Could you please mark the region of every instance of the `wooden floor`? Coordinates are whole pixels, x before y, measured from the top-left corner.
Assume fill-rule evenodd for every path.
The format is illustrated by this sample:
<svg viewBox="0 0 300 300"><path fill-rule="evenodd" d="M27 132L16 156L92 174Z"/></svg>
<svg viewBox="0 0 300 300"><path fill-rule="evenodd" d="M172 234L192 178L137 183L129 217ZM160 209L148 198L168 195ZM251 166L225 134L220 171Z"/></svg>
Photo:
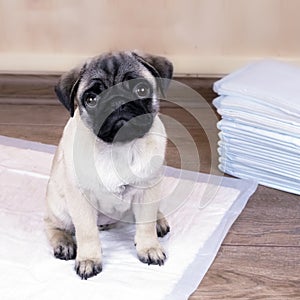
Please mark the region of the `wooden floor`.
<svg viewBox="0 0 300 300"><path fill-rule="evenodd" d="M232 227L224 241L214 262L198 288L190 299L296 299L300 299L300 197L291 194L260 186L250 199L245 209ZM61 105L55 105L56 101L52 91L53 85L58 77L54 75L37 77L24 75L19 76L5 75L0 75L0 135L3 135L51 144L57 144L68 117L67 111ZM172 166L205 172L212 172L218 174L217 163L215 157L215 144L217 140L217 132L215 126L218 117L211 107L211 101L215 96L211 89L214 79L192 78L178 78L179 81L190 86L206 99L205 103L198 106L185 104L183 108L173 104L163 103L161 111L165 118L168 132L172 138L168 145L166 163ZM183 134L174 123L169 122L170 118L179 122L187 131ZM184 150L184 161L180 161L182 154ZM194 162L200 160L200 167ZM194 153L191 149L196 149L198 153Z"/></svg>

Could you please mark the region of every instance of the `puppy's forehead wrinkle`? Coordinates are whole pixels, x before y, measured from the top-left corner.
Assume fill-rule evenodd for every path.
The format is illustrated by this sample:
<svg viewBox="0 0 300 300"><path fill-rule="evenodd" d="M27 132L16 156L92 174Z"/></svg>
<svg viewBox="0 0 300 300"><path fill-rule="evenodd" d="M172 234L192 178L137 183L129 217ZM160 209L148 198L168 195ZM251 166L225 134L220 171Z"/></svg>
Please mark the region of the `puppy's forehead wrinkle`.
<svg viewBox="0 0 300 300"><path fill-rule="evenodd" d="M116 78L119 75L129 71L141 72L143 70L143 66L130 54L125 52L119 52L117 53L110 53L101 55L90 60L87 66L85 73L92 74L101 72L104 77Z"/></svg>
<svg viewBox="0 0 300 300"><path fill-rule="evenodd" d="M156 88L156 83L155 79L151 73L129 52L122 52L118 53L109 53L98 56L91 59L87 62L82 77L78 90L77 95L79 99L90 89L93 89L93 86L97 80L100 84L100 88L102 91L107 90L123 82L132 80L136 80L140 78L146 79L150 84L155 92Z"/></svg>

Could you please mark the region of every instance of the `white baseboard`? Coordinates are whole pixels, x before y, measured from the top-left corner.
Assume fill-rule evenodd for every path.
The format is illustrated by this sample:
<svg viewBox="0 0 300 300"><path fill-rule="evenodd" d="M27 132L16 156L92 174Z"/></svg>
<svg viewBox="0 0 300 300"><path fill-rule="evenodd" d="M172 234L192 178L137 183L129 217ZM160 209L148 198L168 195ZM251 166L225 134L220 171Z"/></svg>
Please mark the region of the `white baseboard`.
<svg viewBox="0 0 300 300"><path fill-rule="evenodd" d="M0 53L0 73L25 73L29 74L42 73L60 73L68 70L84 61L87 58L93 56L88 54L86 55L81 54L76 55L72 54L48 54L4 53ZM199 56L177 55L165 55L174 63L174 70L176 75L193 76L221 76L229 73L241 67L246 64L266 57L234 56ZM300 57L267 57L277 59L295 64L300 67Z"/></svg>

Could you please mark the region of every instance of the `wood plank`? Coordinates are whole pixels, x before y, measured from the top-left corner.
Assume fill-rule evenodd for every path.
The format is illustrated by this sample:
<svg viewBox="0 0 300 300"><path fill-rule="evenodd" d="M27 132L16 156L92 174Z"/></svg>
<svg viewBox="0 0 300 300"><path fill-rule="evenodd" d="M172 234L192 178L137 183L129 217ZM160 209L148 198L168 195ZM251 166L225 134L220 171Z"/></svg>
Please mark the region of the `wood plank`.
<svg viewBox="0 0 300 300"><path fill-rule="evenodd" d="M217 168L218 156L216 152L216 144L212 144L212 145L208 142L206 134L210 134L208 132L204 133L199 132L195 133L193 130L189 130L192 135L192 140L186 136L180 136L175 139L172 133L168 130L170 140L168 144L166 158L167 164L177 168L183 168L192 171L200 171L205 173L209 173L221 175L222 174ZM200 167L197 166L200 164Z"/></svg>
<svg viewBox="0 0 300 300"><path fill-rule="evenodd" d="M26 98L31 99L56 98L54 91L54 85L57 83L59 76L58 74L48 75L50 74L0 74L0 92L1 98L15 98L22 99Z"/></svg>
<svg viewBox="0 0 300 300"><path fill-rule="evenodd" d="M60 105L0 105L0 134L7 136L35 141L48 144L53 144L57 145L60 139L64 127L69 117L67 110Z"/></svg>
<svg viewBox="0 0 300 300"><path fill-rule="evenodd" d="M28 140L48 144L57 145L61 137L64 126L58 125L59 126L49 125L0 125L0 135Z"/></svg>
<svg viewBox="0 0 300 300"><path fill-rule="evenodd" d="M211 299L216 300L221 299L269 299L275 300L292 299L300 299L300 252L298 247L263 247L241 246L222 246L213 264L207 274L198 288L189 299L192 300L200 300Z"/></svg>
<svg viewBox="0 0 300 300"><path fill-rule="evenodd" d="M300 259L300 196L261 186L259 186L258 190L251 198L248 204L231 229L223 243L225 245L236 245L269 246L291 247L295 246L299 247L299 261Z"/></svg>
<svg viewBox="0 0 300 300"><path fill-rule="evenodd" d="M43 126L47 125L64 126L69 118L69 114L67 110L61 105L14 105L4 104L0 106L0 124L3 125L43 125Z"/></svg>
<svg viewBox="0 0 300 300"><path fill-rule="evenodd" d="M58 103L54 90L54 86L58 81L61 74L0 74L0 103L3 104L54 104L53 105ZM174 82L177 81L182 84L183 96L182 94L183 101L185 98L184 87L194 90L199 93L210 102L216 95L212 90L212 85L218 78L213 77L209 78L197 77L189 77L188 79L184 77L174 77ZM180 98L180 92L175 88L173 94ZM163 101L162 106L174 106Z"/></svg>

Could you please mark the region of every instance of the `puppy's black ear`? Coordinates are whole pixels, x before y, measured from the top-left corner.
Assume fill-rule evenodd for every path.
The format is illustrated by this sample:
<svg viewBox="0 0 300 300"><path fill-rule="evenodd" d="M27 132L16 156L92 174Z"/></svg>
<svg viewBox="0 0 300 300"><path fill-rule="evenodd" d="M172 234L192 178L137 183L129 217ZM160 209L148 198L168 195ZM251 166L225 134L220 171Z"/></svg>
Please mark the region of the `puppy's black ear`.
<svg viewBox="0 0 300 300"><path fill-rule="evenodd" d="M74 115L74 102L75 98L81 78L81 76L85 67L84 65L83 67L79 67L75 68L68 72L62 75L58 83L55 87L55 92L59 100L67 109L70 113L71 117L75 116Z"/></svg>
<svg viewBox="0 0 300 300"><path fill-rule="evenodd" d="M173 66L171 62L166 58L165 57L146 54L136 51L132 52L132 53L140 63L141 63L151 72L154 77L159 78L166 79L164 80L160 80L161 82L161 86L164 92L166 91L172 78L173 74ZM165 80L168 79L170 80Z"/></svg>

